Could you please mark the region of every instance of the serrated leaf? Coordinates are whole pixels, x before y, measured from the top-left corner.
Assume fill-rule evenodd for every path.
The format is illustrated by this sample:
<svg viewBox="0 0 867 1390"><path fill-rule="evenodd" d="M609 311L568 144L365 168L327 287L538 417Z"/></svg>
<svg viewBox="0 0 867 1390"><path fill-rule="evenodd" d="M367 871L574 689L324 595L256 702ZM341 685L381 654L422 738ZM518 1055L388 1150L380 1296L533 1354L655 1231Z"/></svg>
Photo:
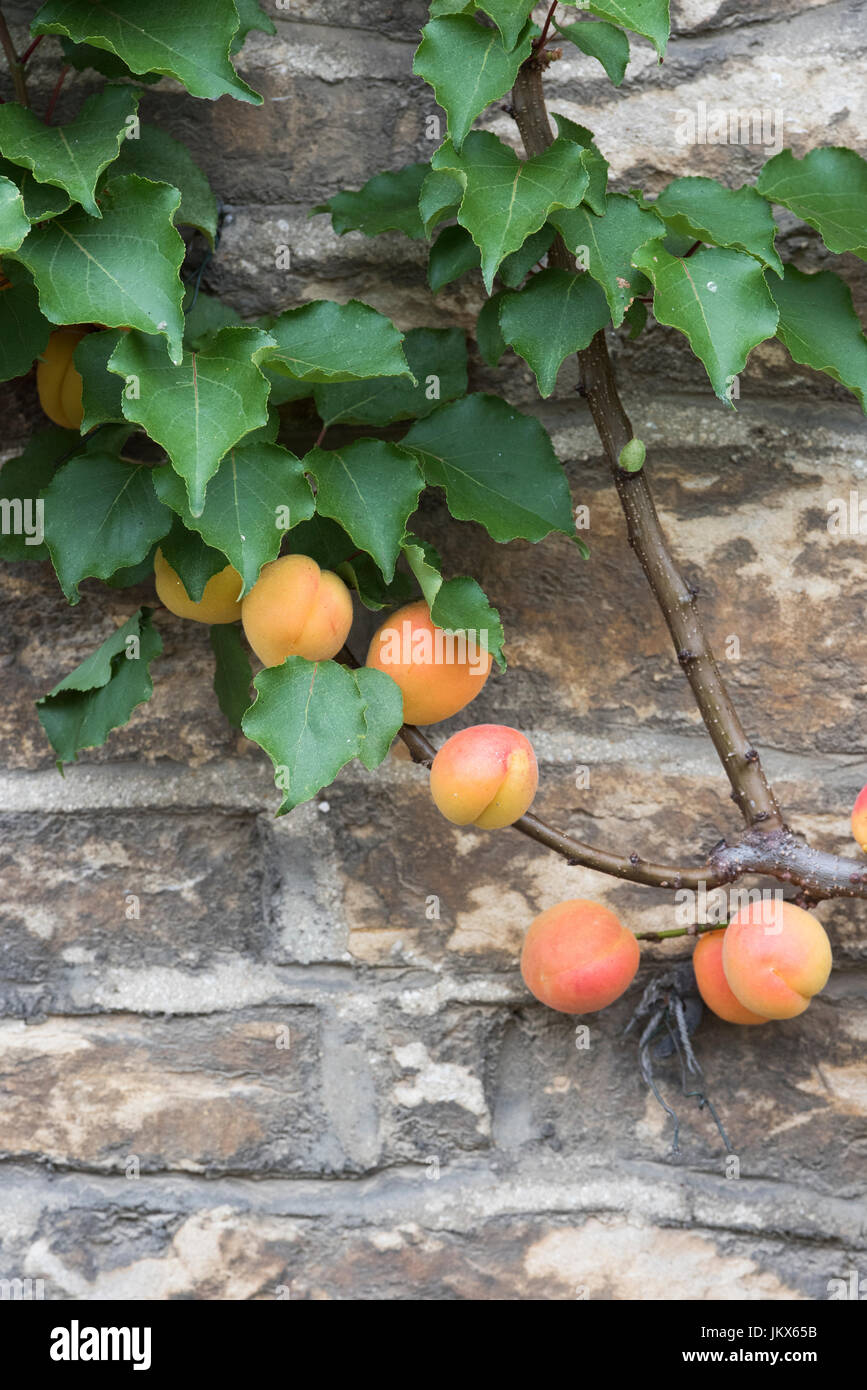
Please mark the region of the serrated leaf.
<svg viewBox="0 0 867 1390"><path fill-rule="evenodd" d="M730 382L744 368L751 349L775 333L779 314L766 284L762 267L751 257L728 249L705 248L687 260L671 256L658 240L636 250L633 260L654 283L653 313L658 321L685 333L696 356L703 362L717 397L730 405Z"/></svg>
<svg viewBox="0 0 867 1390"><path fill-rule="evenodd" d="M38 297L30 275L24 267L10 261L0 274L0 382L25 374L46 346L53 326L46 320L39 310Z"/></svg>
<svg viewBox="0 0 867 1390"><path fill-rule="evenodd" d="M89 333L80 341L73 353L73 364L82 377L82 402L84 414L81 424L81 432L86 433L95 425L107 422L120 422L124 420L122 405L123 383L113 374L108 371L107 364L122 335L120 329L111 329L100 332Z"/></svg>
<svg viewBox="0 0 867 1390"><path fill-rule="evenodd" d="M276 27L271 19L261 8L256 0L234 0L235 6L239 16L240 26L231 43L230 52L234 54L240 51L244 44L249 33L255 31L271 35L277 34Z"/></svg>
<svg viewBox="0 0 867 1390"><path fill-rule="evenodd" d="M44 523L40 521L39 495L52 479L59 461L72 449L81 444L80 438L75 432L52 426L37 431L31 436L22 454L4 463L0 473L0 558L9 562L49 559L48 550L40 536Z"/></svg>
<svg viewBox="0 0 867 1390"><path fill-rule="evenodd" d="M127 567L122 567L104 581L107 586L113 589L121 590L150 581L153 577L155 557L157 548L156 544L149 551L145 557L135 565Z"/></svg>
<svg viewBox="0 0 867 1390"><path fill-rule="evenodd" d="M665 53L670 31L669 0L581 0L580 7L602 19L607 20L648 38L654 45L661 58ZM578 0L563 0L567 4L574 5Z"/></svg>
<svg viewBox="0 0 867 1390"><path fill-rule="evenodd" d="M560 35L576 46L585 54L599 61L613 84L618 87L623 81L630 54L629 40L623 30L605 21L584 21L562 26L555 21L555 28Z"/></svg>
<svg viewBox="0 0 867 1390"><path fill-rule="evenodd" d="M367 731L363 700L353 674L333 661L313 663L298 656L289 656L282 666L264 669L255 677L256 701L243 717L242 731L261 746L275 765L275 781L285 795L277 815L283 815L331 783L343 766L360 753Z"/></svg>
<svg viewBox="0 0 867 1390"><path fill-rule="evenodd" d="M854 151L843 147L826 147L810 151L801 161L789 150L784 150L766 163L759 175L756 187L762 196L789 209L804 222L818 230L827 247L836 254L850 251L867 261L867 162Z"/></svg>
<svg viewBox="0 0 867 1390"><path fill-rule="evenodd" d="M31 33L65 35L76 43L85 43L116 54L134 74L154 72L177 78L192 95L215 100L224 94L259 105L263 99L241 80L229 60L229 49L240 22L233 0L208 0L207 6L181 5L174 0L118 0L112 7L87 0L46 0L31 25Z"/></svg>
<svg viewBox="0 0 867 1390"><path fill-rule="evenodd" d="M411 376L401 347L403 336L389 319L363 303L354 299L343 305L328 301L316 301L280 314L269 330L277 346L267 355L267 365L274 370L307 382L344 382L383 376Z"/></svg>
<svg viewBox="0 0 867 1390"><path fill-rule="evenodd" d="M419 211L426 236L430 235L437 225L449 217L456 215L464 192L464 183L457 174L448 170L432 170L424 181L419 199Z"/></svg>
<svg viewBox="0 0 867 1390"><path fill-rule="evenodd" d="M227 557L218 550L207 545L199 533L186 527L180 517L175 514L169 531L163 539L159 547L164 557L178 576L189 598L194 602L200 602L208 582L226 567Z"/></svg>
<svg viewBox="0 0 867 1390"><path fill-rule="evenodd" d="M376 668L362 667L352 672L362 703L365 729L357 755L368 770L373 771L383 762L403 723L403 696L400 688L390 676Z"/></svg>
<svg viewBox="0 0 867 1390"><path fill-rule="evenodd" d="M86 44L76 44L66 37L61 36L59 40L63 53L65 62L79 71L85 71L89 68L111 79L128 78L133 76L127 64L111 52L99 49ZM144 73L136 76L137 83L152 84L162 79L159 73Z"/></svg>
<svg viewBox="0 0 867 1390"><path fill-rule="evenodd" d="M480 266L480 253L467 230L457 224L443 228L430 250L428 270L428 282L434 294L466 273Z"/></svg>
<svg viewBox="0 0 867 1390"><path fill-rule="evenodd" d="M300 523L293 531L291 549L292 553L308 555L323 569L335 570L357 550L356 545L343 529L331 520L317 513L308 521Z"/></svg>
<svg viewBox="0 0 867 1390"><path fill-rule="evenodd" d="M304 468L314 476L318 484L316 503L317 512L337 522L360 548L374 558L388 583L392 580L408 518L416 510L424 479L415 458L395 445L380 440L362 439L338 450L313 449L304 460Z"/></svg>
<svg viewBox="0 0 867 1390"><path fill-rule="evenodd" d="M553 226L547 223L527 239L522 247L505 258L499 268L498 273L503 282L510 288L517 289L522 283L531 269L545 256L554 240L556 234Z"/></svg>
<svg viewBox="0 0 867 1390"><path fill-rule="evenodd" d="M519 538L538 541L554 530L573 536L571 501L565 474L546 432L537 419L522 414L497 397L478 394L444 406L428 418L413 425L400 444L416 454L429 485L444 487L449 510L456 519L477 521L485 527L494 540L502 542Z"/></svg>
<svg viewBox="0 0 867 1390"><path fill-rule="evenodd" d="M430 168L429 163L415 163L398 170L378 174L357 191L341 191L324 203L316 206L311 215L318 213L330 213L334 231L340 236L354 229L370 237L395 229L414 239L424 239L426 233L419 214L419 195Z"/></svg>
<svg viewBox="0 0 867 1390"><path fill-rule="evenodd" d="M180 191L181 201L175 216L175 224L194 227L201 231L213 248L216 236L218 215L216 199L205 175L193 159L186 146L155 125L141 124L137 138L127 138L122 141L119 155L112 172L136 174L151 181L168 183Z"/></svg>
<svg viewBox="0 0 867 1390"><path fill-rule="evenodd" d="M459 154L448 141L433 155L432 168L455 173L465 188L457 217L481 250L483 278L490 294L495 272L506 256L519 249L530 235L540 229L553 209L580 204L589 184L582 147L570 140L558 138L542 154L521 162L513 150L489 132L471 132Z"/></svg>
<svg viewBox="0 0 867 1390"><path fill-rule="evenodd" d="M132 86L108 86L85 101L78 115L65 126L48 126L31 111L11 102L0 107L0 145L6 158L31 171L37 181L61 188L93 217L99 219L102 214L94 195L100 174L117 158L129 117L135 116L140 94Z"/></svg>
<svg viewBox="0 0 867 1390"><path fill-rule="evenodd" d="M606 209L606 199L609 165L594 141L592 132L585 127L556 112L554 118L559 136L580 146L584 151L584 164L589 180L583 199L597 215L602 216Z"/></svg>
<svg viewBox="0 0 867 1390"><path fill-rule="evenodd" d="M249 657L242 641L239 625L229 623L210 626L210 641L216 664L214 680L214 688L221 711L235 728L241 729L243 717L251 703L250 688L252 684L253 674Z"/></svg>
<svg viewBox="0 0 867 1390"><path fill-rule="evenodd" d="M478 7L493 19L502 35L505 47L510 51L516 47L537 0L478 0Z"/></svg>
<svg viewBox="0 0 867 1390"><path fill-rule="evenodd" d="M416 384L403 378L385 377L362 382L315 386L314 393L318 413L326 426L338 422L384 426L405 419L422 418L432 412L441 402L459 397L467 392L467 354L465 338L460 329L421 329L410 330L404 338L403 349Z"/></svg>
<svg viewBox="0 0 867 1390"><path fill-rule="evenodd" d="M863 410L867 413L867 341L853 304L851 291L846 283L829 270L807 275L791 265L786 265L784 281L769 281L769 288L780 314L777 335L796 362L824 372L856 395Z"/></svg>
<svg viewBox="0 0 867 1390"><path fill-rule="evenodd" d="M713 179L702 177L686 177L675 180L662 191L653 206L654 210L674 232L691 238L749 254L782 277L783 267L774 245L777 228L768 203L752 186L745 185L738 189L728 189Z"/></svg>
<svg viewBox="0 0 867 1390"><path fill-rule="evenodd" d="M178 274L184 255L184 243L172 223L180 195L171 185L150 183L133 174L112 179L101 192L103 217L97 221L78 207L33 230L15 256L33 273L43 314L55 324L101 323L111 327L129 326L167 339L173 361L180 361L183 326L181 303L183 291Z"/></svg>
<svg viewBox="0 0 867 1390"><path fill-rule="evenodd" d="M4 177L0 177L0 254L12 252L18 249L30 231L30 222L25 211L23 198L16 183ZM21 110L11 102L0 107L0 115L5 110Z"/></svg>
<svg viewBox="0 0 867 1390"><path fill-rule="evenodd" d="M633 198L620 194L613 194L608 198L605 215L598 218L584 207L552 213L551 220L561 234L569 251L578 258L605 293L614 326L619 325L634 297L650 289L650 283L631 261L637 247L660 237L664 227L653 212L641 209Z"/></svg>
<svg viewBox="0 0 867 1390"><path fill-rule="evenodd" d="M598 285L585 273L571 273L558 269L546 269L533 276L523 290L505 295L500 308L500 326L504 339L528 364L534 372L542 398L551 395L555 387L560 367L567 356L588 346L592 338L609 323L610 315L606 299Z"/></svg>
<svg viewBox="0 0 867 1390"><path fill-rule="evenodd" d="M265 440L229 449L209 483L203 513L197 518L190 513L183 481L169 465L153 470L153 483L158 497L181 517L186 527L198 531L208 545L220 551L243 577L242 597L254 586L263 565L278 556L285 531L314 515L314 498L305 476L305 465L288 450Z"/></svg>
<svg viewBox="0 0 867 1390"><path fill-rule="evenodd" d="M498 30L483 26L471 16L450 15L430 21L422 30L422 41L415 55L412 70L433 88L437 101L447 114L449 135L456 149L460 149L475 119L489 104L509 91L514 84L519 68L531 52L532 36L528 28L518 46L506 47Z"/></svg>
<svg viewBox="0 0 867 1390"><path fill-rule="evenodd" d="M0 175L16 184L23 197L25 214L31 223L40 222L51 218L67 210L72 205L69 196L63 189L51 185L38 182L29 171L0 156Z"/></svg>
<svg viewBox="0 0 867 1390"><path fill-rule="evenodd" d="M148 434L165 449L174 468L186 482L191 514L200 518L204 507L206 488L224 455L241 437L267 421L268 384L256 363L273 345L273 339L259 328L229 327L222 330L197 353L185 353L179 366L169 362L159 343L140 334L125 334L109 360L109 371L137 384L137 398L128 387L123 393L124 417L142 425Z"/></svg>
<svg viewBox="0 0 867 1390"><path fill-rule="evenodd" d="M482 589L473 578L461 577L446 580L442 578L440 557L431 545L409 534L405 539L403 549L408 563L418 581L434 622L448 631L472 631L483 636L482 641L501 671L507 669L503 654L504 634L499 614L490 604Z"/></svg>
<svg viewBox="0 0 867 1390"><path fill-rule="evenodd" d="M116 458L94 453L75 457L59 469L42 493L45 505L45 539L57 577L70 604L79 603L79 582L88 577L105 579L121 568L135 565L169 529L172 515L154 496L148 467L125 463Z"/></svg>
<svg viewBox="0 0 867 1390"><path fill-rule="evenodd" d="M38 717L57 756L57 767L76 760L79 750L103 745L111 731L127 723L136 707L151 698L153 687L148 665L162 652L162 640L151 623L152 610L145 607L140 609L93 653L47 695L36 701Z"/></svg>
<svg viewBox="0 0 867 1390"><path fill-rule="evenodd" d="M335 571L358 596L362 604L370 610L376 611L386 607L393 607L406 601L414 594L413 586L408 576L397 570L391 583L386 583L379 568L369 555L359 552L351 560L347 559L337 565Z"/></svg>
<svg viewBox="0 0 867 1390"><path fill-rule="evenodd" d="M508 348L499 322L499 310L508 292L501 291L487 299L478 316L476 328L476 340L479 351L486 363L492 368L496 368Z"/></svg>
<svg viewBox="0 0 867 1390"><path fill-rule="evenodd" d="M184 294L183 307L185 317L184 338L184 346L191 351L198 351L225 326L242 326L240 316L231 306L199 289L198 293L193 286L189 286ZM263 328L267 331L266 324L259 324Z"/></svg>

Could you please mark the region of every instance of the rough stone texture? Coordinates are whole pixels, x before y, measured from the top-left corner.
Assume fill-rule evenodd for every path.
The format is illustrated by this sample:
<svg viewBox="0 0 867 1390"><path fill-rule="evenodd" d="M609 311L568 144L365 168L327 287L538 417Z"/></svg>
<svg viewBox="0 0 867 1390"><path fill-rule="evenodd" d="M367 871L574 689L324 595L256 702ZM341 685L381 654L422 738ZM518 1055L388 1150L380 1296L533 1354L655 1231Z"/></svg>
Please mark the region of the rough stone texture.
<svg viewBox="0 0 867 1390"><path fill-rule="evenodd" d="M823 997L800 1020L743 1031L706 1018L696 1039L707 1088L737 1151L731 1165L708 1112L682 1097L676 1067L659 1062L660 1088L681 1114L681 1156L671 1156L671 1125L641 1081L626 1024L643 984L687 954L680 941L646 948L637 986L583 1034L529 1000L516 968L523 931L535 912L568 895L604 900L636 931L677 925L673 898L571 867L523 838L454 829L432 809L423 777L398 747L375 777L350 766L322 799L281 820L266 759L225 723L212 698L208 634L160 613L164 646L154 698L104 747L58 778L31 703L152 593L148 585L117 593L90 581L69 610L45 566L14 565L2 574L0 800L3 927L0 943L0 1277L44 1278L49 1299L258 1299L818 1299L833 1279L867 1267L867 1071L867 912L844 903L822 906L839 967ZM867 432L852 399L769 344L752 355L736 414L718 404L678 335L659 328L612 346L637 432L648 441L660 514L688 574L700 581L708 630L793 825L830 850L849 848L848 808L866 776L863 536L828 533L828 504L865 485ZM503 612L511 669L438 736L477 719L519 724L534 739L543 769L538 811L586 840L663 859L697 862L737 818L645 584L624 541L622 519L569 363L552 400L540 407L527 368L511 356L497 375L472 356L473 387L504 387L514 404L541 413L567 469L575 502L590 507L589 563L564 540L496 547L476 526L448 525L440 498L428 498L414 525L441 548L450 572L470 567ZM189 101L167 80L146 92L142 110L192 147L228 211L221 247L204 280L249 317L320 296L365 298L405 326L457 324L471 331L481 299L471 276L429 301L423 247L397 238L336 237L309 206L381 169L430 155L424 120L436 107L410 69L423 3L293 0L274 37L251 35L240 66L266 99L263 108ZM770 151L756 146L681 146L674 137L680 114L696 106L781 109L792 148L857 141L865 126L866 34L860 2L686 0L673 6L674 38L664 67L636 40L627 80L616 92L576 49L550 70L552 107L594 127L617 186L656 189L676 175L710 173L735 186L754 175ZM3 390L8 455L40 417L31 378ZM59 49L46 39L30 75L37 110L55 83ZM821 263L817 239L783 218L787 255L808 268ZM839 265L865 312L867 272L848 256ZM85 74L68 83L59 112L70 116L93 83ZM302 410L286 417L287 439L306 447L312 426ZM5 6L18 38L34 5ZM514 142L507 115L494 110L488 125ZM291 271L274 269L279 244L292 247ZM359 613L358 651L374 620Z"/></svg>

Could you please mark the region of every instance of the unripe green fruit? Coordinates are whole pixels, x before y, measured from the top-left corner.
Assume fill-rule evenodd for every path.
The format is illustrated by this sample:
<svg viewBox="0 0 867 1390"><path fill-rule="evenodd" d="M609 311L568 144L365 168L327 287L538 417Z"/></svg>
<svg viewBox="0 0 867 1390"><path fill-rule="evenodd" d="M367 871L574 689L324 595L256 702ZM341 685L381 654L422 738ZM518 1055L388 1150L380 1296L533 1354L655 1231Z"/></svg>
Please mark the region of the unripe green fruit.
<svg viewBox="0 0 867 1390"><path fill-rule="evenodd" d="M631 473L638 472L643 466L646 456L646 447L643 441L634 437L621 450L618 460L619 465L623 470Z"/></svg>

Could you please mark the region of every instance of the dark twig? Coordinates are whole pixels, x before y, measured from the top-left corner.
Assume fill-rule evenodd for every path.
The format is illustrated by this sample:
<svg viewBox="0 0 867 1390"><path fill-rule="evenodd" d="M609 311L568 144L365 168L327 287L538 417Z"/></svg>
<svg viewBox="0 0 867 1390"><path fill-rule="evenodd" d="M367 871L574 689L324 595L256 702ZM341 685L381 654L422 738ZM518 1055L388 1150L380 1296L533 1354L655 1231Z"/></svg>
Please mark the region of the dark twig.
<svg viewBox="0 0 867 1390"><path fill-rule="evenodd" d="M44 121L46 125L50 124L66 76L70 69L69 65L64 65L61 69L45 114Z"/></svg>
<svg viewBox="0 0 867 1390"><path fill-rule="evenodd" d="M28 107L29 103L24 66L25 59L19 59L12 40L5 17L0 9L0 44L4 51L9 68L17 101L24 107Z"/></svg>

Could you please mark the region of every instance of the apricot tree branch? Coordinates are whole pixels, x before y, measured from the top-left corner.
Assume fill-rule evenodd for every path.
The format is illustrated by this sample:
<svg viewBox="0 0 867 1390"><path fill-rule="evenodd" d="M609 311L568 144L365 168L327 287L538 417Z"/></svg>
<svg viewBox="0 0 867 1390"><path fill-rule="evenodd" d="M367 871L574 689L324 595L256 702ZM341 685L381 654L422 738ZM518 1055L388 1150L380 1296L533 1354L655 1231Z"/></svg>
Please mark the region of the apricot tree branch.
<svg viewBox="0 0 867 1390"><path fill-rule="evenodd" d="M586 349L578 354L584 389L596 428L608 459L627 523L628 537L665 618L681 664L710 737L721 760L736 802L749 829L761 824L769 831L785 829L778 803L764 775L759 755L745 734L704 631L696 600L696 591L683 578L671 554L657 514L645 470L627 472L618 465L622 448L633 438L633 430L618 392L604 331L597 334ZM554 140L543 92L542 65L534 54L522 66L512 93L512 109L528 156L542 153ZM549 264L575 272L575 262L559 236L549 252Z"/></svg>
<svg viewBox="0 0 867 1390"><path fill-rule="evenodd" d="M0 9L0 41L6 57L15 92L16 100L24 107L29 107L29 102L23 61L19 59L11 37L5 17Z"/></svg>

